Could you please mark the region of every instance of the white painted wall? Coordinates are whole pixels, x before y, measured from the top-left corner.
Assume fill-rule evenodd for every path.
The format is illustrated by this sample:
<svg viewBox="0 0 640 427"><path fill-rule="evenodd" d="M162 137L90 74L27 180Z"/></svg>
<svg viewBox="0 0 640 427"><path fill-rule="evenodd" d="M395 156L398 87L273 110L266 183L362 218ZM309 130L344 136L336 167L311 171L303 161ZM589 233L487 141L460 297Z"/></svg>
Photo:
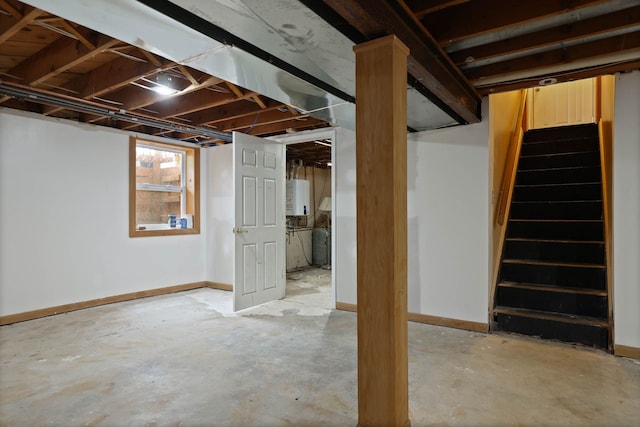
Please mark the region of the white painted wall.
<svg viewBox="0 0 640 427"><path fill-rule="evenodd" d="M412 134L408 138L408 264L409 272L408 283L409 311L417 313L485 323L488 317L488 292L489 233L488 224L489 201L488 180L488 120L480 124ZM336 143L336 210L333 223L337 226L336 263L337 302L356 304L356 271L355 134L339 128Z"/></svg>
<svg viewBox="0 0 640 427"><path fill-rule="evenodd" d="M335 194L333 198L334 208L332 212L332 232L335 245L332 250L334 280L336 288L336 301L351 304L357 304L356 283L357 275L356 226L356 182L355 133L347 129L337 128L333 151L334 156L333 169L335 184Z"/></svg>
<svg viewBox="0 0 640 427"><path fill-rule="evenodd" d="M613 179L613 189L614 303L614 344L640 348L640 72L636 71L632 73L617 75L615 89Z"/></svg>
<svg viewBox="0 0 640 427"><path fill-rule="evenodd" d="M150 289L205 280L205 242L206 224L201 224L201 235L135 238L128 237L128 150L129 134L94 126L76 124L0 108L0 315L6 315L59 305ZM207 194L206 182L201 182L202 193Z"/></svg>
<svg viewBox="0 0 640 427"><path fill-rule="evenodd" d="M233 281L233 256L235 236L232 232L234 225L233 168L233 148L232 144L210 147L204 151L207 163L206 179L209 191L201 194L206 197L206 213L207 232L206 243L207 247L206 276L208 281L231 285Z"/></svg>
<svg viewBox="0 0 640 427"><path fill-rule="evenodd" d="M489 266L489 225L488 119L478 124L411 134L408 143L408 253L409 281L408 285L409 311L436 316L484 323L488 322ZM486 108L483 115L486 119Z"/></svg>

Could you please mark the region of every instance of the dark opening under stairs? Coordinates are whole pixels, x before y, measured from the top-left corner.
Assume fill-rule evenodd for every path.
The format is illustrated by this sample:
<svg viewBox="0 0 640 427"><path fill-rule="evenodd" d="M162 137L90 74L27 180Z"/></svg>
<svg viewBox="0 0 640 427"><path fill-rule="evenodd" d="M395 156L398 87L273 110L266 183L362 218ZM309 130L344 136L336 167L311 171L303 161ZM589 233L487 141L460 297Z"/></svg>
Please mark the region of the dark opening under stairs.
<svg viewBox="0 0 640 427"><path fill-rule="evenodd" d="M599 140L597 124L591 124L532 130L525 133L520 153L497 283L493 316L493 329L535 336L542 338L577 343L607 349L609 345L610 326L608 316L608 303Z"/></svg>

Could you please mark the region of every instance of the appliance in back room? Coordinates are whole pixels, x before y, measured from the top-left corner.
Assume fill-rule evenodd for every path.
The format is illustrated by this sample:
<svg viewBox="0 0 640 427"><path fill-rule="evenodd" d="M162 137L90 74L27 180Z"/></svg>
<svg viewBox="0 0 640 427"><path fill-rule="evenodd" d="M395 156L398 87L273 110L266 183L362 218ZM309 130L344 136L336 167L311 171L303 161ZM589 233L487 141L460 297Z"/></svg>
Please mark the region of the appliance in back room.
<svg viewBox="0 0 640 427"><path fill-rule="evenodd" d="M309 181L300 179L290 179L286 181L286 206L285 208L287 216L305 216L309 214Z"/></svg>

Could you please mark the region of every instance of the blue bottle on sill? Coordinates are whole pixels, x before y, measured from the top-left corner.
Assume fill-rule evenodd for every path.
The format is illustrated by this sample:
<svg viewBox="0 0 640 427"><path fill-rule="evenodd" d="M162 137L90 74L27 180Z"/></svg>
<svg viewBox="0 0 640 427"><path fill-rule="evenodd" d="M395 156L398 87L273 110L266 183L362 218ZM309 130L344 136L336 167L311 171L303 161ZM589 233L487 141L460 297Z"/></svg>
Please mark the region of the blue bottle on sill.
<svg viewBox="0 0 640 427"><path fill-rule="evenodd" d="M169 224L170 228L176 228L176 215L174 214L169 214Z"/></svg>

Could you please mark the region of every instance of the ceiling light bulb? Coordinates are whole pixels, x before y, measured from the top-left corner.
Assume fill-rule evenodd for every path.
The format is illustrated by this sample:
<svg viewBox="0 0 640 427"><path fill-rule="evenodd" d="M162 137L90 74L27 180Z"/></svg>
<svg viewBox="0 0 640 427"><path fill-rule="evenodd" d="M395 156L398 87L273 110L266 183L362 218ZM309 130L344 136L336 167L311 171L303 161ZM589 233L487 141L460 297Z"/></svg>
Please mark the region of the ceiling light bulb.
<svg viewBox="0 0 640 427"><path fill-rule="evenodd" d="M157 93L163 95L169 95L177 93L179 91L172 87L172 79L170 75L165 73L158 73L155 80L156 85L151 89Z"/></svg>
<svg viewBox="0 0 640 427"><path fill-rule="evenodd" d="M177 91L176 90L166 86L160 85L150 88L155 92L161 95L169 95L177 93Z"/></svg>

